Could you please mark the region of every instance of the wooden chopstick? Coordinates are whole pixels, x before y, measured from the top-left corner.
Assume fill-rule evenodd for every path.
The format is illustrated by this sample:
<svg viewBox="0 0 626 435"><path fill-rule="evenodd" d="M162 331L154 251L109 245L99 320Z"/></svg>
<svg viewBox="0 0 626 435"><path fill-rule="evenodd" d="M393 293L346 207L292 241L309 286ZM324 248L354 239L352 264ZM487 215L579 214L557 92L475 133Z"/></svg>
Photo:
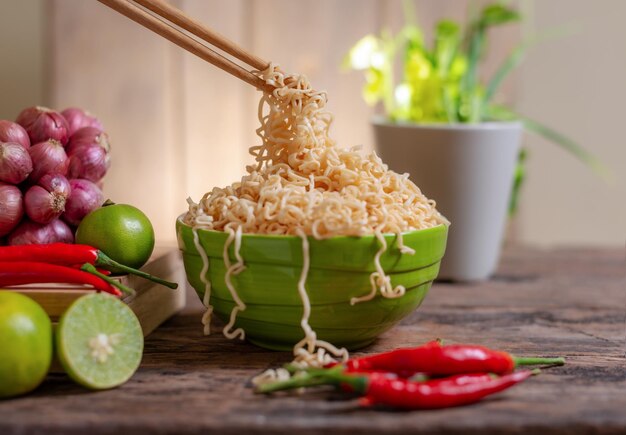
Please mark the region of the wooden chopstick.
<svg viewBox="0 0 626 435"><path fill-rule="evenodd" d="M268 62L245 50L237 44L218 33L206 27L198 21L186 15L181 11L162 0L132 0L171 22L186 30L194 35L211 44L260 71L264 70L269 66Z"/></svg>
<svg viewBox="0 0 626 435"><path fill-rule="evenodd" d="M144 10L140 7L128 0L97 0L122 14L134 21L160 35L184 49L192 53L229 73L261 90L268 88L267 84L259 77L238 65L206 46Z"/></svg>

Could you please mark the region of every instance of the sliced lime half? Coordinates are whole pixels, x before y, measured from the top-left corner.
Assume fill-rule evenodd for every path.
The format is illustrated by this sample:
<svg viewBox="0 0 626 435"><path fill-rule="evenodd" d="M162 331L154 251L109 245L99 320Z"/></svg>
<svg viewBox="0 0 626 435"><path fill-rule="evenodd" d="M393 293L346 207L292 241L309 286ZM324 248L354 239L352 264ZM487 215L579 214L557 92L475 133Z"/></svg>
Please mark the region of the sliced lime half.
<svg viewBox="0 0 626 435"><path fill-rule="evenodd" d="M136 371L141 361L143 350L143 335L139 321L130 308L116 297L102 293L95 293L78 298L65 312L60 319L56 334L56 341L59 360L67 373L74 381L88 388L95 389L106 389L118 386L127 381Z"/></svg>

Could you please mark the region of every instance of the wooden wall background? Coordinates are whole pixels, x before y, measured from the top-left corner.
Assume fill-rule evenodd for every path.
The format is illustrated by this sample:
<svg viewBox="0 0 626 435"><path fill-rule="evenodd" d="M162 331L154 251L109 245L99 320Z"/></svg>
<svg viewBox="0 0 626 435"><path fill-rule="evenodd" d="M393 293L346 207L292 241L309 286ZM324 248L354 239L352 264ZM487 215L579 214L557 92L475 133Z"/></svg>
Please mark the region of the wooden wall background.
<svg viewBox="0 0 626 435"><path fill-rule="evenodd" d="M22 108L42 103L59 108L74 104L89 108L106 122L114 143L114 165L107 179L106 194L119 201L132 202L145 209L156 224L159 239L173 239L173 219L184 210L187 194L197 198L213 185L227 183L241 175L248 145L257 143L254 137L257 96L247 86L192 57L93 0L0 0L0 119L14 119ZM527 183L522 193L522 206L515 220L515 238L523 243L545 246L578 244L623 247L626 240L626 152L623 142L623 103L626 99L626 57L619 55L624 52L626 5L624 0L603 0L601 5L587 0L524 0L517 2L523 9L528 33L548 33L565 25L577 29L572 35L539 44L531 50L515 77L508 81L503 94L522 113L546 123L576 139L605 162L614 174L612 182L605 182L553 144L532 135L524 136L530 152ZM377 31L383 24L396 29L402 20L400 0L176 0L176 4L247 47L293 71L305 71L317 86L330 92L330 106L337 116L333 135L346 145L373 145L368 122L372 112L359 96L363 78L357 73L340 73L338 62L350 45L366 32ZM470 0L414 0L422 25L429 30L437 18L447 16L462 18ZM499 29L490 39L492 58L486 62L489 70L519 38L520 28Z"/></svg>
<svg viewBox="0 0 626 435"><path fill-rule="evenodd" d="M182 50L95 1L52 0L48 3L50 60L50 105L59 108L75 105L88 108L102 119L112 140L113 165L105 181L105 193L115 201L135 204L150 215L160 240L174 239L174 219L186 209L185 199L190 196L196 200L213 186L227 184L241 177L248 159L247 148L257 142L255 135L258 94L247 85ZM384 26L397 30L403 22L401 1L395 0L176 0L177 6L265 59L273 60L287 70L305 73L318 88L328 90L330 108L335 114L334 137L345 146L361 144L367 149L372 148L372 137L368 121L373 111L360 99L363 79L358 72L340 72L339 65L346 52L359 38ZM426 1L416 1L420 21L428 30L439 17L464 18L467 1L452 0ZM519 29L513 27L500 32L491 47L494 59L510 48L518 38ZM505 93L511 95L514 87L510 84Z"/></svg>

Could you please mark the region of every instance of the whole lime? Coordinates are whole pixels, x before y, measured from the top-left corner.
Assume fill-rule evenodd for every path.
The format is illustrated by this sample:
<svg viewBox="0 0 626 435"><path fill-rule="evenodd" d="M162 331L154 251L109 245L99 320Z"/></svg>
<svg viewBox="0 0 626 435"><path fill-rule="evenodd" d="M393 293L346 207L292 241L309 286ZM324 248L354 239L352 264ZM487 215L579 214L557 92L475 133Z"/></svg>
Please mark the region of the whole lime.
<svg viewBox="0 0 626 435"><path fill-rule="evenodd" d="M132 205L124 204L113 204L101 207L88 214L80 223L76 232L76 243L89 245L98 249L114 260L124 265L135 268L139 268L147 262L153 252L155 240L153 227L147 216L140 210Z"/></svg>
<svg viewBox="0 0 626 435"><path fill-rule="evenodd" d="M49 369L53 353L53 342L51 321L42 307L30 298L18 293L2 290L0 296L0 399L23 394L33 390L43 381Z"/></svg>

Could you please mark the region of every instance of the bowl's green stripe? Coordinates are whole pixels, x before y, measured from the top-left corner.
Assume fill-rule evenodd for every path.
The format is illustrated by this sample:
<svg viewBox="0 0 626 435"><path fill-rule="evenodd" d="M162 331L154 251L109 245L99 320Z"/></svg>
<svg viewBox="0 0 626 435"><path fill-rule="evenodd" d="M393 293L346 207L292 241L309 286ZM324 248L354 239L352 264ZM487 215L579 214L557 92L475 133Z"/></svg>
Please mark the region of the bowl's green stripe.
<svg viewBox="0 0 626 435"><path fill-rule="evenodd" d="M401 254L397 247L395 235L384 235L389 248L381 256L381 265L394 287L400 284L407 288L406 294L400 298L388 299L378 295L374 299L350 306L350 298L367 295L371 291L370 274L375 271L374 258L380 246L374 236L356 237L337 237L321 240L309 238L311 266L307 277L306 286L312 309L309 323L316 332L319 339L329 341L335 345L353 348L364 346L415 310L421 303L438 273L440 262L445 252L447 227L440 226L404 234L404 245L416 250L416 255ZM298 237L243 234L241 253L247 268L243 272L233 277L233 283L239 295L247 305L246 310L238 314L236 326L245 328L247 338L264 347L287 350L304 336L300 325L303 309L297 287L303 265L302 242ZM234 305L224 281L226 271L221 253L227 236L224 232L198 230L200 245L210 258L209 278L212 283L212 303L217 317L227 321ZM192 228L177 220L177 234L188 279L199 295L203 296L204 286L200 279L202 261L194 245ZM231 246L230 257L234 261L235 257Z"/></svg>
<svg viewBox="0 0 626 435"><path fill-rule="evenodd" d="M384 298L379 295L372 300L351 306L348 300L333 304L311 305L310 326L331 329L360 329L369 325L383 325L396 322L419 306L431 286L430 282L413 288L400 298L390 299ZM238 313L238 322L253 321L261 321L270 324L300 329L300 322L303 310L303 306L285 306L249 304L244 311ZM212 304L216 313L222 320L227 321L234 304L232 300L217 298L212 298Z"/></svg>
<svg viewBox="0 0 626 435"><path fill-rule="evenodd" d="M374 258L380 246L374 235L360 237L336 237L320 240L309 237L311 268L319 268L336 270L375 271ZM447 233L447 226L441 225L431 228L407 233L403 236L405 245L416 250L416 255L401 254L395 245L396 235L385 235L388 248L381 256L381 264L384 270L406 270L440 261L445 252ZM303 262L301 241L298 237L248 234L242 236L241 254L245 262L297 266L302 266ZM200 244L211 258L222 258L224 244L228 235L222 232L203 230L198 230ZM191 227L177 221L177 232L181 249L187 253L196 253ZM229 257L235 262L234 247L229 248Z"/></svg>
<svg viewBox="0 0 626 435"><path fill-rule="evenodd" d="M257 303L263 299L267 305L284 306L297 306L301 304L297 286L301 271L301 268L275 265L260 265L252 262L241 274L232 277L232 281L239 295L245 303ZM311 269L307 277L306 286L312 305L344 302L353 297L362 297L371 291L370 272L352 272ZM413 288L424 283L432 281L438 273L439 263L405 272L398 272L389 274L393 286L402 285L406 288ZM212 296L224 299L230 299L230 293L225 283L226 269L222 260L215 258L211 263L209 278L212 284ZM202 299L204 288L200 279L201 258L185 255L184 260L189 280Z"/></svg>

